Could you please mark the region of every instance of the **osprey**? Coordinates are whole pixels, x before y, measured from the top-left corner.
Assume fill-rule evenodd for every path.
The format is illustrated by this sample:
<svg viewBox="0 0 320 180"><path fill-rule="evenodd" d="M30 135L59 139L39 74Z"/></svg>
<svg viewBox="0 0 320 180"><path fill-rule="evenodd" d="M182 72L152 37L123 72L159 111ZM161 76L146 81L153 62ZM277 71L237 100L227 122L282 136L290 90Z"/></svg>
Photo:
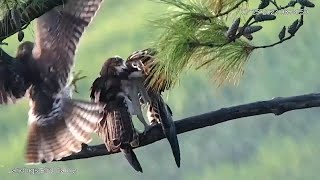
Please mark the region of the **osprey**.
<svg viewBox="0 0 320 180"><path fill-rule="evenodd" d="M102 0L69 0L63 5L55 8L43 15L37 19L37 31L35 44L31 42L23 42L18 48L17 54L15 58L11 57L3 51L1 51L0 72L0 104L7 104L23 97L27 93L30 105L28 123L28 132L25 158L27 163L34 163L49 162L54 160L58 160L73 153L81 151L81 144L91 142L91 134L97 130L99 121L103 116L104 105L95 103L71 99L72 93L70 81L70 72L74 64L74 58L78 43L85 29L90 23L101 5Z"/></svg>
<svg viewBox="0 0 320 180"><path fill-rule="evenodd" d="M145 76L137 77L132 77L140 79L134 81L139 83L135 85L140 87L139 89L144 89L140 86L143 86L147 91L147 95L143 95L143 90L139 91L140 101L141 104L147 105L147 117L152 127L157 124L161 124L164 133L170 144L177 166L180 167L180 149L175 126L174 122L172 118L172 112L170 108L164 101L162 98L161 93L167 89L171 87L170 80L161 85L158 91L153 89L155 88L149 87L149 83L154 71L157 64L154 58L157 52L152 49L143 49L145 50L136 51L131 54L127 59L126 64L128 68L131 67L140 62L144 65L145 69ZM143 84L138 84L143 81ZM147 102L146 99L150 99Z"/></svg>
<svg viewBox="0 0 320 180"><path fill-rule="evenodd" d="M142 172L142 168L132 148L139 145L138 133L132 122L132 104L129 98L128 93L129 88L127 83L130 72L126 68L124 60L117 56L115 56L106 60L100 72L100 76L92 84L90 97L93 101L97 102L105 103L104 118L99 124L98 135L103 140L108 151L112 152L120 149L124 154L127 160L136 171Z"/></svg>

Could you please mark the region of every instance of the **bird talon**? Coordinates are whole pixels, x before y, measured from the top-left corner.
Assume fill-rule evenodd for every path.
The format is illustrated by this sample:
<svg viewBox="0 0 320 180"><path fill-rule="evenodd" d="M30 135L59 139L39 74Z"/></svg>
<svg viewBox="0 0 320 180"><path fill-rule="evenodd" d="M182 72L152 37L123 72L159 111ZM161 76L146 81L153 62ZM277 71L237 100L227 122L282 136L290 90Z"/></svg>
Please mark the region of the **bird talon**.
<svg viewBox="0 0 320 180"><path fill-rule="evenodd" d="M77 83L78 81L83 79L87 77L88 76L80 76L82 72L82 70L79 70L77 73L73 72L73 76L74 76L72 81L71 84L74 88L74 92L79 94L78 88L77 87Z"/></svg>

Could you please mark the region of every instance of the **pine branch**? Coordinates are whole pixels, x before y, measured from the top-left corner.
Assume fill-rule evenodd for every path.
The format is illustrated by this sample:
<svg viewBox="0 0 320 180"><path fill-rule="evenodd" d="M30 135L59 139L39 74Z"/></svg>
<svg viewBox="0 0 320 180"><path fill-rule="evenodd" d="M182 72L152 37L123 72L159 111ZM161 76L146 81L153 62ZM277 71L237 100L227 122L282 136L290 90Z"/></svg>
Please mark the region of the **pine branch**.
<svg viewBox="0 0 320 180"><path fill-rule="evenodd" d="M260 101L252 103L235 106L226 108L222 108L218 110L195 116L190 117L175 121L175 125L178 133L179 134L214 125L232 120L239 119L245 117L249 117L258 115L267 114L281 115L287 112L300 109L304 109L316 107L320 107L320 93L316 93L312 94L307 94L298 96L288 97L283 97L273 98L272 100L264 101ZM88 146L84 146L81 152L72 155L64 158L58 161L65 161L88 158L99 156L109 155L120 152L108 152L103 143L102 145ZM140 147L148 145L165 138L160 126L155 126L145 135L139 135Z"/></svg>
<svg viewBox="0 0 320 180"><path fill-rule="evenodd" d="M30 0L20 4L17 6L7 11L3 18L1 19L0 24L0 42L18 32L26 28L30 23L30 22L39 17L45 13L49 11L55 7L63 4L64 0L41 0L44 2L38 2L42 5L40 5L34 0ZM19 23L20 27L14 22L14 18L12 17L13 11L17 12L21 14L21 18Z"/></svg>
<svg viewBox="0 0 320 180"><path fill-rule="evenodd" d="M304 14L302 13L300 16L300 20L295 22L299 22L298 23L295 28L295 32L291 34L287 37L286 38L279 36L280 40L277 42L273 43L269 45L255 46L252 47L253 49L266 48L272 47L282 43L288 40L289 40L295 36L296 32L298 32L301 27L303 26L304 18ZM302 6L301 8L302 12L304 11L304 7ZM276 3L275 6L277 7ZM295 23L294 21L293 24ZM281 32L280 33L281 35Z"/></svg>
<svg viewBox="0 0 320 180"><path fill-rule="evenodd" d="M211 78L220 86L227 82L237 84L244 73L245 66L254 50L259 49L272 47L285 42L293 38L297 32L303 25L305 9L316 7L310 0L297 1L295 0L288 0L287 5L282 6L278 4L276 0L261 0L255 12L242 22L240 16L228 27L224 18L240 7L240 5L247 1L243 0L233 1L231 5L226 5L227 0L221 0L205 1L197 0L193 1L171 0L157 0L175 8L168 12L168 14L153 22L163 31L154 42L153 48L157 49L159 53L156 58L159 62L159 66L152 71L153 77L150 81L150 86L154 89L158 89L169 79L173 86L178 82L180 75L188 69L195 68L195 69L204 68L209 71ZM296 20L287 30L290 35L286 36L286 32L280 31L278 41L271 44L255 46L249 42L253 39L257 32L263 29L265 22L277 20L276 12L291 11L286 9L297 7L295 5L300 5L300 20ZM268 6L274 6L276 10L272 12L264 11Z"/></svg>

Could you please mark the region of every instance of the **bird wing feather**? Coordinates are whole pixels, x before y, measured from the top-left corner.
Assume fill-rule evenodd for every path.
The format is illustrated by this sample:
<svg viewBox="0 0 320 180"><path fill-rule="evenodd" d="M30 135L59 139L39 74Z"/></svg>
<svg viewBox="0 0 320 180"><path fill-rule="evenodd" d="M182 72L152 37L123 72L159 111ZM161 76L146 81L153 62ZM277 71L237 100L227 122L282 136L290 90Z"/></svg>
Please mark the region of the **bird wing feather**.
<svg viewBox="0 0 320 180"><path fill-rule="evenodd" d="M59 98L52 97L53 102L48 111L39 113L38 111L40 107L44 103L42 99L30 100L31 106L29 113L29 129L26 152L26 159L27 163L39 163L43 161L49 162L54 160L58 160L69 155L81 151L81 143L89 143L91 140L91 133L96 132L98 128L98 124L103 117L103 113L104 105L97 103L74 100L67 98L63 95L65 91L68 92L67 84L71 69L74 64L74 56L81 37L86 28L90 23L95 15L103 0L68 0L63 6L59 6L46 13L37 19L37 30L35 46L32 53L39 69L43 82L39 85L40 90L35 91L40 97L50 99L52 95L60 95ZM46 92L46 95L40 93Z"/></svg>
<svg viewBox="0 0 320 180"><path fill-rule="evenodd" d="M20 61L18 61L12 57L0 48L0 104L16 103L15 102L16 100L21 98L25 96L26 91L29 87L29 84L25 78L23 74L23 66Z"/></svg>
<svg viewBox="0 0 320 180"><path fill-rule="evenodd" d="M69 0L63 5L57 7L46 13L37 19L37 30L35 47L33 50L33 54L34 58L40 66L41 73L44 78L45 76L48 84L55 83L56 87L52 91L57 94L67 83L71 69L74 64L74 56L81 37L87 27L93 19L103 0Z"/></svg>
<svg viewBox="0 0 320 180"><path fill-rule="evenodd" d="M32 115L32 108L29 112L29 130L27 142L26 159L27 163L29 164L45 162L50 162L54 160L58 160L71 154L81 151L82 143L88 144L91 140L91 133L97 132L99 122L102 121L104 105L95 103L91 103L83 101L66 99L62 99L56 105L52 113L47 116L36 116Z"/></svg>
<svg viewBox="0 0 320 180"><path fill-rule="evenodd" d="M180 149L174 122L172 118L172 111L168 105L166 104L161 96L161 93L168 89L172 87L172 83L168 80L164 81L166 82L156 85L157 89L152 87L147 89L148 95L150 97L150 101L148 111L148 117L150 122L154 121L160 123L162 127L164 133L170 144L177 166L180 167ZM155 69L158 64L155 58L157 52L152 49L142 49L144 50L137 51L133 53L128 57L127 61L134 61L139 60L149 69L149 73L146 75L144 85L146 87L150 87L150 81L154 74ZM140 97L141 101L139 102L148 103L144 99L143 95L144 94L140 93Z"/></svg>

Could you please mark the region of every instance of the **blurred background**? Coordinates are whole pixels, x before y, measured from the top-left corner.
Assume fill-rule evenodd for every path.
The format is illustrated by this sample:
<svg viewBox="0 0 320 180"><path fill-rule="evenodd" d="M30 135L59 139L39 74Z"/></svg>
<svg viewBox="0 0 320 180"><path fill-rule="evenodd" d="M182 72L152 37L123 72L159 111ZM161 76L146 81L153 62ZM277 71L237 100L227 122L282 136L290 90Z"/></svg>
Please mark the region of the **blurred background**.
<svg viewBox="0 0 320 180"><path fill-rule="evenodd" d="M279 179L284 180L317 179L320 175L320 162L318 158L320 154L320 108L293 111L277 117L273 115L265 115L240 119L201 129L179 135L182 162L180 170L176 166L168 142L164 139L153 144L134 150L143 168L144 174L135 172L121 153L113 155L65 162L57 162L35 166L26 166L23 159L27 130L27 119L28 103L26 99L20 101L15 105L0 107L0 179L38 179L44 180L59 179L63 180L70 179L84 180L89 178L96 179L126 179L135 180L146 179L161 180L165 179L186 180L193 180L197 179L206 180L218 179L229 180L250 180L257 179L264 180ZM272 48L259 50L253 53L247 65L244 76L239 86L229 85L219 89L209 81L205 71L189 71L183 77L179 85L170 92L165 94L165 98L172 109L176 120L186 117L203 113L225 107L262 100L266 100L280 96L292 96L320 91L319 74L320 65L318 58L320 54L318 45L320 40L319 24L317 19L320 14L318 7L320 3L316 2L316 8L309 10L305 17L305 24L292 40ZM89 89L93 80L98 76L102 63L110 56L119 55L125 58L134 51L147 47L157 33L149 25L148 20L161 15L167 7L148 0L106 0L98 13L92 24L82 38L80 46L76 56L76 70L83 70L83 74L89 76L78 83L80 92L76 97L89 100ZM289 26L299 16L293 15L282 15L277 17L278 20L267 23L263 30L255 34L254 45L270 44L278 40L278 35L283 25ZM10 173L16 168L34 168L40 167L68 169L74 173L46 174ZM3 48L13 56L18 45L17 34L6 40L10 45ZM27 35L25 40L34 40L34 29L31 25L25 32ZM92 144L101 144L100 140L96 136ZM135 118L136 125L142 128ZM237 17L230 17L231 21Z"/></svg>

